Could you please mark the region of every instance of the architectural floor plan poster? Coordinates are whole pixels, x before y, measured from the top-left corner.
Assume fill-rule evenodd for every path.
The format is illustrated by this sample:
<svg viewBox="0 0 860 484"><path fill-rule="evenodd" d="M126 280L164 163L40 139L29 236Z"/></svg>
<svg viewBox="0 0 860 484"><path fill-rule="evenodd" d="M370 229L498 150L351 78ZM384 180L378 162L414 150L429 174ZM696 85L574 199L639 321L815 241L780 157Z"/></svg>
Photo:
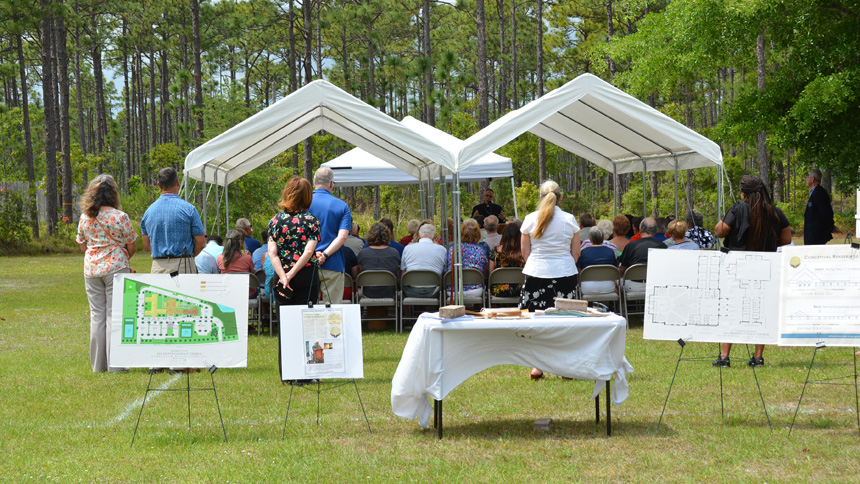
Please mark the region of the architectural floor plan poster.
<svg viewBox="0 0 860 484"><path fill-rule="evenodd" d="M777 343L780 253L770 253L733 251L726 254L716 251L649 250L644 325L644 338L648 339L708 342L772 344Z"/></svg>
<svg viewBox="0 0 860 484"><path fill-rule="evenodd" d="M860 250L854 249L849 245L820 245L810 246L788 247L784 249L781 267L782 277L779 336L779 345L794 346L814 345L820 342L830 346L860 346Z"/></svg>
<svg viewBox="0 0 860 484"><path fill-rule="evenodd" d="M320 305L313 308L305 306L281 306L280 333L281 374L282 380L335 378L363 378L363 358L360 309L358 305L333 305L329 308Z"/></svg>
<svg viewBox="0 0 860 484"><path fill-rule="evenodd" d="M175 277L165 274L119 274L114 278L112 312L110 367L129 367L206 368L214 365L220 368L247 366L248 307L248 276L244 274L181 274Z"/></svg>

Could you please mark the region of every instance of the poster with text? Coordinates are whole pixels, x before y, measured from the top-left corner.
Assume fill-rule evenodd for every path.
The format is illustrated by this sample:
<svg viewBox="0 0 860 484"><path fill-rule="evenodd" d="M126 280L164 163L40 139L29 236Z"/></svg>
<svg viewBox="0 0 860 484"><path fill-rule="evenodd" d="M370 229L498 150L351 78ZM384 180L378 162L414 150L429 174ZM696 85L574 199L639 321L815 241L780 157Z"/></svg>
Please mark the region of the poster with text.
<svg viewBox="0 0 860 484"><path fill-rule="evenodd" d="M280 329L281 380L340 378L363 378L363 358L360 307L356 305L333 305L329 308L320 305L313 308L305 306L281 306Z"/></svg>
<svg viewBox="0 0 860 484"><path fill-rule="evenodd" d="M174 368L247 367L248 303L249 277L245 274L183 274L173 277L167 274L116 274L113 287L110 367Z"/></svg>
<svg viewBox="0 0 860 484"><path fill-rule="evenodd" d="M811 346L820 343L830 346L860 346L860 252L849 245L790 246L784 249L781 267L782 276L779 327L779 344L789 346Z"/></svg>
<svg viewBox="0 0 860 484"><path fill-rule="evenodd" d="M734 251L724 253L717 251L649 250L643 338L659 340L759 344L773 344L777 343L779 291L779 263L781 256L777 253Z"/></svg>

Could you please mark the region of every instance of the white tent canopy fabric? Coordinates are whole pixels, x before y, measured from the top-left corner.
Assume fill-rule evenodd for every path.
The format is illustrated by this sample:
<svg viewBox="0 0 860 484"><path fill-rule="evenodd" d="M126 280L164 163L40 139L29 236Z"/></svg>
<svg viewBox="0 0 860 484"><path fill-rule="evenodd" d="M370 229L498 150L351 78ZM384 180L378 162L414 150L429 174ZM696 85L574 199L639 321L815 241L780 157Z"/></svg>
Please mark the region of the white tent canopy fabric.
<svg viewBox="0 0 860 484"><path fill-rule="evenodd" d="M502 146L526 131L530 132L611 172L618 174L635 172L701 168L712 166L722 166L722 153L717 144L599 78L591 74L584 74L517 110L507 114L466 140L455 159L454 171L467 168L485 154Z"/></svg>
<svg viewBox="0 0 860 484"><path fill-rule="evenodd" d="M416 184L420 181L406 172L360 148L355 148L323 164L333 170L335 182L340 186L395 185ZM510 178L513 174L511 159L493 153L483 156L460 173L460 182L471 182L497 178ZM400 122L434 142L446 147L460 147L464 141L412 117L408 116ZM431 174L439 170L430 170Z"/></svg>
<svg viewBox="0 0 860 484"><path fill-rule="evenodd" d="M317 80L292 93L279 101L221 134L189 153L185 161L185 174L192 179L225 186L322 129L357 146L414 177L419 177L431 169L438 171L454 165L452 151L426 138L387 115L324 80Z"/></svg>

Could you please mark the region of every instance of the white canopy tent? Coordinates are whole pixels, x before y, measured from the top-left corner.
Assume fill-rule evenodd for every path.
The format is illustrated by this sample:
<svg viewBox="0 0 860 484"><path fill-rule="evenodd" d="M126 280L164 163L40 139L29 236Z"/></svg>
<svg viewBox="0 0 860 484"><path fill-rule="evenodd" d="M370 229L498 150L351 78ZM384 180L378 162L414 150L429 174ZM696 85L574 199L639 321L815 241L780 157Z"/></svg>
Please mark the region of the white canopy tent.
<svg viewBox="0 0 860 484"><path fill-rule="evenodd" d="M454 165L452 151L430 140L366 103L324 80L317 80L305 86L212 139L189 153L185 160L185 194L189 194L188 179L202 181L204 193L208 184L223 188L225 211L229 211L228 187L230 183L319 131L325 130L359 147L414 177L423 178L449 172L445 167ZM204 205L204 225L207 211Z"/></svg>
<svg viewBox="0 0 860 484"><path fill-rule="evenodd" d="M485 153L494 150L527 131L582 157L616 175L624 173L690 169L715 166L722 172L722 155L720 147L712 141L592 74L584 74L517 110L510 112L467 140L455 159L454 171L461 170L472 164ZM676 210L677 214L677 178L676 174Z"/></svg>
<svg viewBox="0 0 860 484"><path fill-rule="evenodd" d="M412 176L389 163L359 148L355 148L321 165L331 168L334 172L335 180L339 186L356 186L421 184L421 194L424 195L424 181ZM512 163L510 158L501 156L494 153L490 153L483 156L460 173L460 182L475 182L498 178L510 178L512 191L514 187ZM461 147L464 141L408 115L400 122L443 147ZM432 206L432 195L426 203L422 197L423 206ZM518 217L515 193L514 194L514 214ZM453 176L447 175L445 180L450 181ZM433 194L433 189L427 191Z"/></svg>

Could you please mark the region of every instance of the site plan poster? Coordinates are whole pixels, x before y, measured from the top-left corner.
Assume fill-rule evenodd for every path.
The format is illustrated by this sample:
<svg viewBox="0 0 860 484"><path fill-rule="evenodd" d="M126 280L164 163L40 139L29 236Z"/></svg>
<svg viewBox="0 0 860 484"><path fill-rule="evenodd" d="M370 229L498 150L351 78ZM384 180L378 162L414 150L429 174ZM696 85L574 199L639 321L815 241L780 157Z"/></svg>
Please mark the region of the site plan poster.
<svg viewBox="0 0 860 484"><path fill-rule="evenodd" d="M110 367L174 368L247 367L248 307L248 276L244 274L183 274L173 277L167 274L116 274L113 289Z"/></svg>
<svg viewBox="0 0 860 484"><path fill-rule="evenodd" d="M333 305L329 308L319 305L312 308L305 306L281 306L280 328L281 380L337 378L363 378L363 362L360 307L356 305Z"/></svg>
<svg viewBox="0 0 860 484"><path fill-rule="evenodd" d="M849 245L818 245L808 246L788 247L784 249L781 270L782 274L779 335L779 344L789 346L811 346L820 343L830 346L860 346L860 252Z"/></svg>
<svg viewBox="0 0 860 484"><path fill-rule="evenodd" d="M782 256L778 253L732 251L728 253L713 251L649 250L643 338L647 339L759 344L773 344L777 343L779 295L779 264Z"/></svg>

